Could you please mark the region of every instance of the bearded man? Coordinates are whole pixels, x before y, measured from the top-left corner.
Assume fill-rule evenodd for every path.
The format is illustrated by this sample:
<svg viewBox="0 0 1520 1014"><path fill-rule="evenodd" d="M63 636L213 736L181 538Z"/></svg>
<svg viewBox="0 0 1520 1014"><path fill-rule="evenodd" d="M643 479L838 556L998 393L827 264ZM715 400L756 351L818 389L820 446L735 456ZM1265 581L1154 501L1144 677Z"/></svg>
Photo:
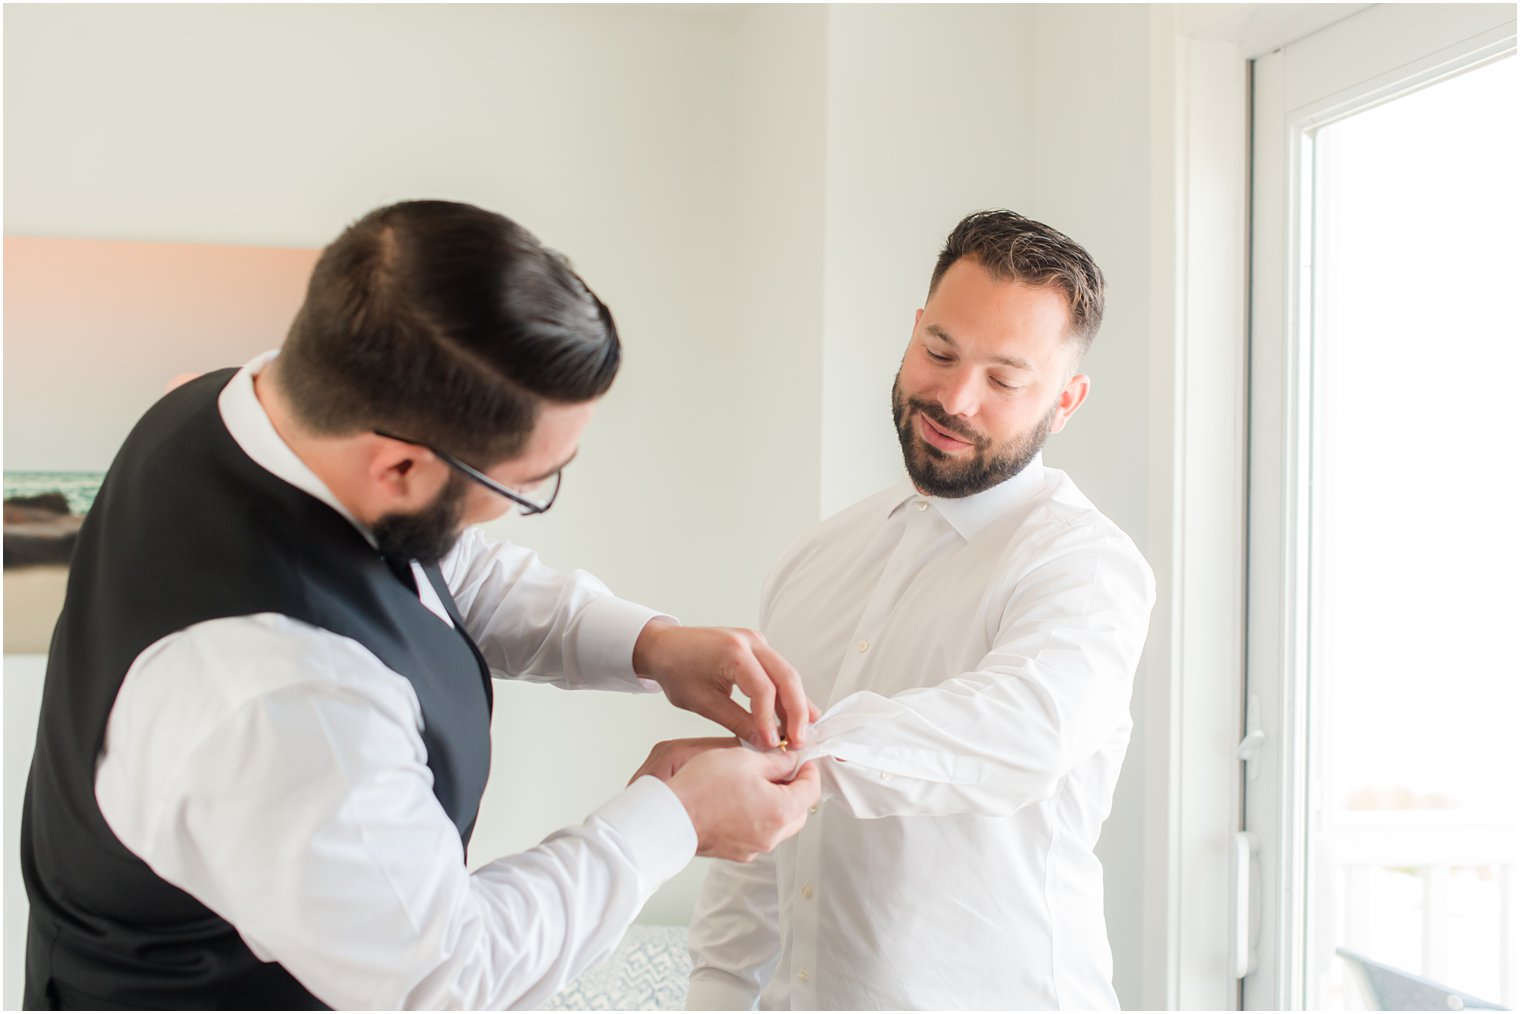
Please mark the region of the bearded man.
<svg viewBox="0 0 1520 1014"><path fill-rule="evenodd" d="M797 758L818 758L824 793L800 834L754 864L714 863L697 906L692 928L691 1009L1116 1009L1104 915L1102 872L1094 851L1131 734L1130 690L1155 597L1152 573L1132 541L1086 498L1064 472L1042 465L1041 448L1085 402L1091 382L1079 369L1103 316L1104 277L1085 249L1054 229L1005 210L973 214L955 227L938 259L893 388L892 407L907 473L902 482L826 520L785 554L763 591L761 627L770 644L800 671L809 697L827 708Z"/></svg>

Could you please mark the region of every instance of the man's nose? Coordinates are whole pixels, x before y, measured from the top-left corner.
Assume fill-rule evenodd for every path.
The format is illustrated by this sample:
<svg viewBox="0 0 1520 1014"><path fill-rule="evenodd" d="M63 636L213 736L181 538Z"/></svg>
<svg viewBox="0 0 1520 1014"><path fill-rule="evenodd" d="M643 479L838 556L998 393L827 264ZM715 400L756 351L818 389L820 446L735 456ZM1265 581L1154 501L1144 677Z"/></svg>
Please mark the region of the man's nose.
<svg viewBox="0 0 1520 1014"><path fill-rule="evenodd" d="M938 401L948 415L969 417L975 414L978 406L978 393L976 387L975 370L953 370L945 378L938 392Z"/></svg>

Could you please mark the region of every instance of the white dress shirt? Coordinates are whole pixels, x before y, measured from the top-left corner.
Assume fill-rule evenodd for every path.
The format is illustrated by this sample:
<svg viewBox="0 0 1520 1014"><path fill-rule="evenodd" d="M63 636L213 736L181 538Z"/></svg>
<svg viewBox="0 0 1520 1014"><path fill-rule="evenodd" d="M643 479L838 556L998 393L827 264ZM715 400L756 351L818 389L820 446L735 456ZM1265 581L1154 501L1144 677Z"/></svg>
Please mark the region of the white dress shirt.
<svg viewBox="0 0 1520 1014"><path fill-rule="evenodd" d="M1022 473L992 489L964 499L925 498L905 480L824 522L783 557L763 591L762 628L772 645L800 671L812 700L827 707L804 756L819 756L825 798L800 834L749 866L715 862L700 896L692 926L691 1009L988 1009L1115 1008L1100 866L1093 851L1131 734L1130 691L1154 599L1153 575L1133 543L1080 493L1067 476L1035 459Z"/></svg>
<svg viewBox="0 0 1520 1014"><path fill-rule="evenodd" d="M648 896L695 855L695 832L678 798L659 779L641 778L578 826L561 829L532 849L469 872L457 829L434 796L421 732L422 712L412 685L357 642L283 615L261 614L212 620L172 633L146 649L130 667L110 715L96 774L96 799L112 831L159 875L231 922L258 958L279 962L322 1001L336 1008L497 1008L538 1005L614 949ZM440 565L459 611L495 675L633 692L652 689L632 673L633 642L654 612L616 598L589 573L556 575L526 549L490 543L473 528ZM266 354L244 367L219 397L220 414L238 445L260 466L354 519L279 437L255 396L252 378L273 356ZM420 598L447 623L449 617L415 563Z"/></svg>

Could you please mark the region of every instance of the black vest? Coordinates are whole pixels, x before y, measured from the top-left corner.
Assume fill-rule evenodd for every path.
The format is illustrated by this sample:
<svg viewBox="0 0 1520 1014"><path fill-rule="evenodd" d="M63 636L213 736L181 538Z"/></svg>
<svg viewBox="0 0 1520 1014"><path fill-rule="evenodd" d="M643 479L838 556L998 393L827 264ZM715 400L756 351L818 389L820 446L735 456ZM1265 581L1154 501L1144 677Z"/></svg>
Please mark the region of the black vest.
<svg viewBox="0 0 1520 1014"><path fill-rule="evenodd" d="M324 1006L281 966L257 959L232 926L188 894L162 880L113 836L94 797L94 772L110 712L129 666L144 649L173 632L206 620L270 612L283 614L354 640L411 682L422 705L424 742L436 796L468 844L489 768L490 677L436 566L425 571L457 625L452 629L422 605L403 568L393 571L361 534L334 509L260 468L234 441L220 418L216 399L234 372L222 370L178 388L151 408L125 441L82 528L49 657L35 751L24 803L21 858L30 909L25 1000L26 1007L292 1009Z"/></svg>

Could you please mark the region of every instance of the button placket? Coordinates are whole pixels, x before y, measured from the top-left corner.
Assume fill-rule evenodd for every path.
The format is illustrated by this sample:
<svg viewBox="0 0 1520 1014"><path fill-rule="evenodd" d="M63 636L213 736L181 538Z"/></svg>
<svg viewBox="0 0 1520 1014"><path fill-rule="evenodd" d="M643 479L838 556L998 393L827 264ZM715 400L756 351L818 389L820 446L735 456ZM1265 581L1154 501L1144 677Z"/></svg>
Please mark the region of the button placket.
<svg viewBox="0 0 1520 1014"><path fill-rule="evenodd" d="M797 837L796 866L792 889L798 892L797 896L810 902L790 904L792 931L791 961L793 974L791 1009L817 1009L814 981L818 968L819 906L811 902L811 886L819 880L823 837L822 819L810 819Z"/></svg>

